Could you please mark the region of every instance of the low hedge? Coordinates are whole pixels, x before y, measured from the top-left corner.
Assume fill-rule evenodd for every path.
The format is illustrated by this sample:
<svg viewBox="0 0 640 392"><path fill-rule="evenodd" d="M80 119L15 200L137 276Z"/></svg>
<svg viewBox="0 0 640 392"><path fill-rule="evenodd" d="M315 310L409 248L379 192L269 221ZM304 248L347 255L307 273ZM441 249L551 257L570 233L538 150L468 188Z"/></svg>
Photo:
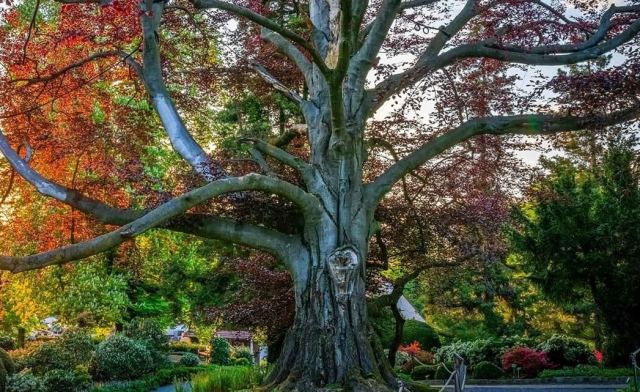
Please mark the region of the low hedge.
<svg viewBox="0 0 640 392"><path fill-rule="evenodd" d="M411 373L412 380L417 380L434 379L437 371L438 367L437 365L421 365L414 367Z"/></svg>
<svg viewBox="0 0 640 392"><path fill-rule="evenodd" d="M602 368L597 366L583 365L579 365L574 368L552 369L543 370L538 376L538 378L572 377L600 377L609 378L633 376L634 374L633 369L629 368Z"/></svg>
<svg viewBox="0 0 640 392"><path fill-rule="evenodd" d="M479 363L473 368L472 377L474 379L499 379L505 376L505 372L500 368L492 363L484 361Z"/></svg>

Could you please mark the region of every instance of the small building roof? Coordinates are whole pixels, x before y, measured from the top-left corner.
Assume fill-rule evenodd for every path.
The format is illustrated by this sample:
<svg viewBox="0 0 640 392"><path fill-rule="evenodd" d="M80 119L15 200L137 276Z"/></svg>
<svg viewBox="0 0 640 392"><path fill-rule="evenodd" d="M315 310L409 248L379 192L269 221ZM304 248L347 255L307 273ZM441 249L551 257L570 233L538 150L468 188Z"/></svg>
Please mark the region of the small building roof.
<svg viewBox="0 0 640 392"><path fill-rule="evenodd" d="M248 341L252 339L252 337L251 332L247 331L236 331L220 330L222 331L217 331L215 335L218 337L226 339L235 340L246 340Z"/></svg>

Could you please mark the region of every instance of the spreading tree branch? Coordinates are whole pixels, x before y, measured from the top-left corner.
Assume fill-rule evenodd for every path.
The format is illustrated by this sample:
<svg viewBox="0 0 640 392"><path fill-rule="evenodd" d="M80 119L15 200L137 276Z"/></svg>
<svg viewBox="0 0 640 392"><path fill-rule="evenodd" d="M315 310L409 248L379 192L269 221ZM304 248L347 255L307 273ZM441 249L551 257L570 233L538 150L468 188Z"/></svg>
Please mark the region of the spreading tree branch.
<svg viewBox="0 0 640 392"><path fill-rule="evenodd" d="M399 181L407 174L438 154L474 136L483 134L504 135L540 135L582 130L596 126L609 126L632 120L640 116L640 104L636 104L630 108L609 114L584 117L534 114L507 116L498 116L473 119L446 133L433 139L415 151L389 167L384 173L366 186L369 206L375 206L394 184Z"/></svg>
<svg viewBox="0 0 640 392"><path fill-rule="evenodd" d="M495 39L461 45L445 52L440 53L450 38L463 28L471 17L475 14L473 6L462 11L454 20L451 25L436 35L425 52L420 57L412 67L400 73L395 74L378 84L374 89L369 92L370 101L369 106L371 112L378 108L392 96L411 86L433 72L443 68L459 60L469 58L492 58L500 61L531 65L568 65L597 58L620 47L630 41L640 33L640 20L636 20L619 33L607 39L611 19L615 14L640 12L640 6L625 6L621 7L613 6L603 14L599 27L596 33L584 41L568 45L547 45L530 48L498 45ZM470 4L475 0L469 0Z"/></svg>
<svg viewBox="0 0 640 392"><path fill-rule="evenodd" d="M75 244L65 246L49 251L22 257L0 256L0 270L7 270L15 273L78 260L92 256L112 248L130 239L183 214L195 206L222 194L246 190L261 190L271 192L292 199L302 210L307 212L317 206L315 198L291 184L268 177L256 174L249 174L242 177L221 179L186 193L148 212L141 217L112 232ZM235 229L228 224L223 229L230 238L234 235L239 236L238 241L255 242L263 238L258 238L264 232L253 228L250 232L238 230L232 233ZM281 252L285 252L290 246L286 246Z"/></svg>
<svg viewBox="0 0 640 392"><path fill-rule="evenodd" d="M303 100L301 96L296 93L286 86L280 81L265 69L261 64L257 63L251 63L250 66L257 73L268 83L272 85L275 89L279 91L286 97L297 104L301 104Z"/></svg>

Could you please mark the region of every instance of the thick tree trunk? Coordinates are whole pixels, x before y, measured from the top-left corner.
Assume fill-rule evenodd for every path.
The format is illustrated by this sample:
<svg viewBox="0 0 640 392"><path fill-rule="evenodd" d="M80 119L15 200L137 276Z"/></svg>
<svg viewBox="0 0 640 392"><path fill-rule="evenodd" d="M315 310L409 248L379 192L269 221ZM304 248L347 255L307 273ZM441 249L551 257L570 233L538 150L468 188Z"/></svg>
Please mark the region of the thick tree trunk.
<svg viewBox="0 0 640 392"><path fill-rule="evenodd" d="M278 385L280 391L312 391L340 387L355 391L387 391L396 390L396 382L380 346L374 341L375 335L367 320L365 290L362 269L359 265L347 266L348 254L337 262L346 269L336 271L331 262L332 258L319 268L315 267L310 270L308 283L297 287L296 317L293 325L286 336L283 348L269 381L272 386ZM338 250L338 253L347 254L348 250Z"/></svg>

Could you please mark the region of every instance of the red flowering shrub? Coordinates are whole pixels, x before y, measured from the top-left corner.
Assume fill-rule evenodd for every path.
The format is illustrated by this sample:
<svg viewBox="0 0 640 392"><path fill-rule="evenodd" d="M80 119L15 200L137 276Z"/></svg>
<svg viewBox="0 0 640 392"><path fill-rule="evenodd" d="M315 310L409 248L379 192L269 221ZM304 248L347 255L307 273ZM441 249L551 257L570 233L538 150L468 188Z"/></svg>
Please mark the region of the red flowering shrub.
<svg viewBox="0 0 640 392"><path fill-rule="evenodd" d="M604 360L604 356L602 352L599 351L594 349L593 352L594 357L598 364L602 364Z"/></svg>
<svg viewBox="0 0 640 392"><path fill-rule="evenodd" d="M421 351L421 347L419 342L415 341L410 344L405 346L401 346L399 347L399 351L404 352L408 354L413 357L414 357Z"/></svg>
<svg viewBox="0 0 640 392"><path fill-rule="evenodd" d="M546 352L539 351L526 347L514 347L503 354L501 362L502 364L502 368L507 372L511 372L515 364L520 370L520 375L526 377L535 377L538 373L546 368L551 368Z"/></svg>

